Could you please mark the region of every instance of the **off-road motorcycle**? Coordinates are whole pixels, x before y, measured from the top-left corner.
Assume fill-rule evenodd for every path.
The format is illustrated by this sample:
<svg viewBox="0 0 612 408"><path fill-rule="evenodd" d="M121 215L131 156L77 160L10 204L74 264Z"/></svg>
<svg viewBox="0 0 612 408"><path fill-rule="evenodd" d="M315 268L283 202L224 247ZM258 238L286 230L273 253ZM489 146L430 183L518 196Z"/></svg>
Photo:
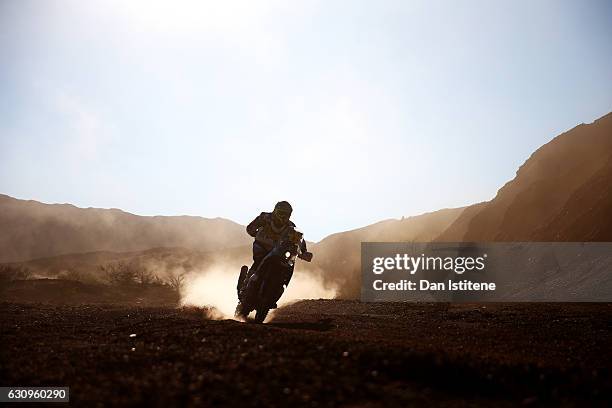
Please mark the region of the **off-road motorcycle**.
<svg viewBox="0 0 612 408"><path fill-rule="evenodd" d="M256 312L254 322L263 323L270 309L276 308L279 300L290 281L293 274L296 258L311 262L313 254L307 251L302 252L302 246L303 234L289 227L272 249L260 263L257 269L249 274L247 265L242 267L237 286L239 301L236 309L235 316L246 321L248 316L254 309Z"/></svg>

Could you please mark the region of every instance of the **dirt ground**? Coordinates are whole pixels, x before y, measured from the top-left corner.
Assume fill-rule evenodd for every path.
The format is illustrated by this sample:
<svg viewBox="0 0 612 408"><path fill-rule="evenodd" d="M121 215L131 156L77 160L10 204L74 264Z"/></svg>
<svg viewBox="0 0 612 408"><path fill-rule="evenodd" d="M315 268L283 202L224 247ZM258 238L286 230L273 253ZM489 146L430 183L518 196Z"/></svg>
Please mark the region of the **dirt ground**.
<svg viewBox="0 0 612 408"><path fill-rule="evenodd" d="M278 310L265 325L208 319L203 309L152 308L105 305L58 306L1 302L0 372L3 385L40 385L69 386L71 403L80 406L127 405L149 404L155 406L199 405L214 406L339 406L362 407L415 406L610 406L612 390L612 304L435 304L391 303L364 304L356 301L306 300Z"/></svg>

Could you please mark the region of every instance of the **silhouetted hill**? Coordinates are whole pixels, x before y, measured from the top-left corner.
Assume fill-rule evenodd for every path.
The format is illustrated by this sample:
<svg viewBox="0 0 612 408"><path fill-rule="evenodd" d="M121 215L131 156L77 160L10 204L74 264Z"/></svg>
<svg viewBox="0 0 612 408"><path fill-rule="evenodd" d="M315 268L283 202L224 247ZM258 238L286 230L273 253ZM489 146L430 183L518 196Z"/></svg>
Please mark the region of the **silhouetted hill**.
<svg viewBox="0 0 612 408"><path fill-rule="evenodd" d="M250 240L243 227L235 222L220 218L210 219L192 216L139 216L116 209L79 208L68 204L44 204L36 201L16 199L5 195L0 195L0 262L14 262L66 254L99 251L129 252L159 247L181 247L201 251L211 251L248 244Z"/></svg>
<svg viewBox="0 0 612 408"><path fill-rule="evenodd" d="M610 193L610 183L612 172L612 112L590 124L582 124L558 136L534 152L531 156L518 170L515 178L500 189L494 199L470 207L445 231L435 240L442 241L606 241L612 238L611 221L612 197Z"/></svg>
<svg viewBox="0 0 612 408"><path fill-rule="evenodd" d="M612 242L612 158L610 158L605 166L573 193L563 207L548 224L534 231L532 239L536 241L550 240L555 241L591 241Z"/></svg>
<svg viewBox="0 0 612 408"><path fill-rule="evenodd" d="M387 220L361 228L331 235L316 244L309 246L315 254L312 267L321 269L326 282L340 287L339 295L343 297L357 297L360 291L361 242L392 242L405 241L424 242L431 241L455 221L464 210L464 208L457 208L453 209L446 209L398 220ZM310 265L303 265L307 270Z"/></svg>

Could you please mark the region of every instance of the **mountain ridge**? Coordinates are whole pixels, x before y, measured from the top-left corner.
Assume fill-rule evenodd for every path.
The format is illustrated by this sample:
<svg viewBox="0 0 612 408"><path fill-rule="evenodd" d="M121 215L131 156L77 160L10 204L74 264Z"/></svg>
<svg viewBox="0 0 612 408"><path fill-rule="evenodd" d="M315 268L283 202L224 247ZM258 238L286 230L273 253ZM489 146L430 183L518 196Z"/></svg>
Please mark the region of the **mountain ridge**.
<svg viewBox="0 0 612 408"><path fill-rule="evenodd" d="M211 251L245 245L250 239L244 232L243 226L230 220L219 218L207 218L189 215L167 216L140 216L119 209L83 208L68 204L48 204L33 200L22 200L0 193L0 262L17 262L57 255L108 250L109 251L124 252L144 250L156 247L184 247L196 250Z"/></svg>
<svg viewBox="0 0 612 408"><path fill-rule="evenodd" d="M472 206L435 240L438 241L529 241L533 239L555 241L555 235L552 231L546 235L540 234L535 237L534 232L555 218L573 194L606 167L606 163L612 159L612 112L588 124L581 124L557 136L534 151L530 156L518 169L514 178L503 185L492 199ZM570 234L571 240L605 240L608 238L593 236L589 237L578 234ZM597 199L596 192L591 196L583 194L583 206ZM588 222L597 222L593 219Z"/></svg>

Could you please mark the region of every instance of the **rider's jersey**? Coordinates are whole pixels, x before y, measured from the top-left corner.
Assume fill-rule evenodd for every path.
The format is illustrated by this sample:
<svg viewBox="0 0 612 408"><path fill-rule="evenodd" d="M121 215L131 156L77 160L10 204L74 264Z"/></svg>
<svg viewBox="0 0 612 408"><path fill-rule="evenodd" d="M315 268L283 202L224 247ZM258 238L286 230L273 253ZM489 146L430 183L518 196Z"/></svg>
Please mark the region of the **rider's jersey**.
<svg viewBox="0 0 612 408"><path fill-rule="evenodd" d="M290 220L283 226L279 227L275 226L272 220L272 213L262 212L259 216L254 219L246 228L248 234L255 238L255 240L271 250L271 246L265 240L271 240L275 243L281 238L282 234L286 232L288 228L295 228L295 224Z"/></svg>

